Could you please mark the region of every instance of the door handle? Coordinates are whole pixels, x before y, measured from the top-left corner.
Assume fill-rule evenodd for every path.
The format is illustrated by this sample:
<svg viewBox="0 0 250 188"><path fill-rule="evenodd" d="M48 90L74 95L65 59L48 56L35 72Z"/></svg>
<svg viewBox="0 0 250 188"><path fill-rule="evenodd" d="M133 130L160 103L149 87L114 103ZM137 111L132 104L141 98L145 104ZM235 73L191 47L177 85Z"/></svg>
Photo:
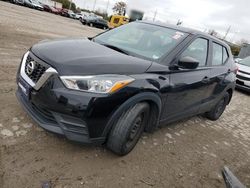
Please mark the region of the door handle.
<svg viewBox="0 0 250 188"><path fill-rule="evenodd" d="M204 83L208 83L210 80L210 78L206 76L202 79L203 84Z"/></svg>

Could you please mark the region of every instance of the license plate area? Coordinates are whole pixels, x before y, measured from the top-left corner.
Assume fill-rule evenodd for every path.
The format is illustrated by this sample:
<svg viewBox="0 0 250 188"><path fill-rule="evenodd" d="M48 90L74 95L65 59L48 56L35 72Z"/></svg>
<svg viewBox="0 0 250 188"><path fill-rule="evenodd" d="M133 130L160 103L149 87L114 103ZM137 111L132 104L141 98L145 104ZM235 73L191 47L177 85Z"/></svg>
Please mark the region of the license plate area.
<svg viewBox="0 0 250 188"><path fill-rule="evenodd" d="M22 92L23 96L28 100L30 99L30 96L31 86L25 82L21 80L19 80L18 85L18 86Z"/></svg>

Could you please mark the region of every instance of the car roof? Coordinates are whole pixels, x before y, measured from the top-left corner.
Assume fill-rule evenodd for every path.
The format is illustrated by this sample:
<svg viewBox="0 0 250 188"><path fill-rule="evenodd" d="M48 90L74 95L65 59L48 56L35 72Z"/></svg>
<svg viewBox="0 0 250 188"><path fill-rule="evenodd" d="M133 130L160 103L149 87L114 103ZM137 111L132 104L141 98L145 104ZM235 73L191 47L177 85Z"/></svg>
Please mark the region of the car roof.
<svg viewBox="0 0 250 188"><path fill-rule="evenodd" d="M183 32L194 35L201 35L207 38L209 38L224 45L228 47L228 44L221 40L213 36L203 32L193 29L185 27L175 25L171 24L164 23L160 22L146 21L141 21L139 22L143 23L159 26L163 27L170 28Z"/></svg>

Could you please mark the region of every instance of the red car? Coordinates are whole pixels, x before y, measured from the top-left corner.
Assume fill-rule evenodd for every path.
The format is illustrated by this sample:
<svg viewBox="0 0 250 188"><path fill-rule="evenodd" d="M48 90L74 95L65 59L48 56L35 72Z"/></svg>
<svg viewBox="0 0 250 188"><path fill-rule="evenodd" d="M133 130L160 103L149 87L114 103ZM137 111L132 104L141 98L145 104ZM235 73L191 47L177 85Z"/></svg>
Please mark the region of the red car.
<svg viewBox="0 0 250 188"><path fill-rule="evenodd" d="M62 8L63 9L56 9L58 10L60 15L66 17L70 17L69 13L67 12L70 10L66 9Z"/></svg>
<svg viewBox="0 0 250 188"><path fill-rule="evenodd" d="M58 10L55 8L51 6L43 4L44 11L51 12L49 13L59 14L60 13L59 10Z"/></svg>

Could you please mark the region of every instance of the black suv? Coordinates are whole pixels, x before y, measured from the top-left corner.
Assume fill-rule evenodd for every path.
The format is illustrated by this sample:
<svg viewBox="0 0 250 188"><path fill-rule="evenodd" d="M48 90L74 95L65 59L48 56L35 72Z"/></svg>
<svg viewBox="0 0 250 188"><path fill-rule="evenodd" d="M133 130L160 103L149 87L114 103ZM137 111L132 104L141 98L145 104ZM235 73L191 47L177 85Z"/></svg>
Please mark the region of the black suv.
<svg viewBox="0 0 250 188"><path fill-rule="evenodd" d="M80 21L83 25L89 25L90 27L94 27L106 30L107 29L109 28L108 23L107 21L101 18L93 17L89 16L91 17L81 18Z"/></svg>
<svg viewBox="0 0 250 188"><path fill-rule="evenodd" d="M174 121L199 114L203 114L211 120L217 120L222 114L231 99L235 86L236 68L228 45L213 37L200 32L180 27L148 22L134 22L100 34L94 38L59 40L37 43L23 57L17 77L18 90L17 97L26 111L40 126L49 131L63 135L71 140L86 143L104 144L111 150L120 155L125 155L133 149L140 137L143 131L150 132L161 126Z"/></svg>

